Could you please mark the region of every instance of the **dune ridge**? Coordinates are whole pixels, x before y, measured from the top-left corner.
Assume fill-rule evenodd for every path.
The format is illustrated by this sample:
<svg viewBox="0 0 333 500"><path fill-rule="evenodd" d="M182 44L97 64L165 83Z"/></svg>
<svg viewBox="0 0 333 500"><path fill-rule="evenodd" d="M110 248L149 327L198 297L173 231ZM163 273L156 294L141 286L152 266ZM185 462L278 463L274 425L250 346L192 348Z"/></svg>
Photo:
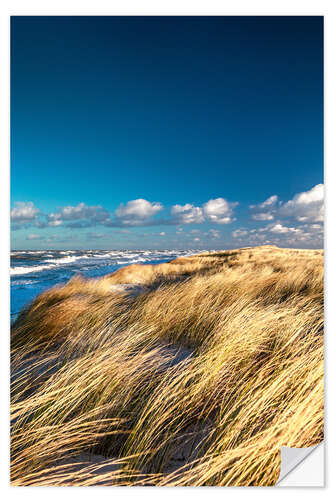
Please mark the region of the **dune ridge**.
<svg viewBox="0 0 333 500"><path fill-rule="evenodd" d="M277 482L280 466L280 446L301 447L313 446L323 440L323 251L286 249L265 246L199 254L156 265L133 264L97 280L77 276L61 287L55 287L43 293L19 315L12 328L11 347L12 384L11 389L11 485L82 485L231 486L270 486Z"/></svg>

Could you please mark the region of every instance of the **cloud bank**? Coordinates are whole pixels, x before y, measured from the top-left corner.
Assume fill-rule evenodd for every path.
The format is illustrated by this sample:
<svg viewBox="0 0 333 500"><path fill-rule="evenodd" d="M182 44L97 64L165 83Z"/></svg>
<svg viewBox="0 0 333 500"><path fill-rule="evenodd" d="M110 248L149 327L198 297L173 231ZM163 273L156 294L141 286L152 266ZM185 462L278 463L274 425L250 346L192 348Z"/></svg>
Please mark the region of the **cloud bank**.
<svg viewBox="0 0 333 500"><path fill-rule="evenodd" d="M113 234L127 234L139 227L168 226L178 241L185 241L187 237L197 242L214 241L220 245L224 243L242 245L275 244L281 246L319 248L323 245L324 189L323 184L319 184L306 191L297 193L290 200L282 201L275 193L261 203L250 205L248 215L243 216L242 225L235 227L237 202L231 202L221 197L211 199L199 206L193 203L175 204L168 209L160 202L140 198L122 203L112 212L100 205L88 205L83 202L78 204L61 207L47 214L41 210L31 201L15 203L11 212L12 230L31 228L60 230L64 228L72 230L87 228L95 228L86 234L87 239L103 239L111 236L96 228L113 228ZM50 238L33 232L25 238L31 241ZM160 228L156 233L145 233L145 236L157 236L162 237L171 236ZM185 228L192 225L204 225L204 232L194 228L188 232ZM172 226L177 226L172 231ZM231 229L227 229L232 224Z"/></svg>
<svg viewBox="0 0 333 500"><path fill-rule="evenodd" d="M302 192L297 194L290 200L284 203L278 199L277 195L270 196L267 200L260 204L256 205L250 205L250 210L252 215L252 219L260 221L266 221L273 220L280 217L295 219L299 222L323 222L324 218L324 184L318 184L308 191Z"/></svg>
<svg viewBox="0 0 333 500"><path fill-rule="evenodd" d="M233 216L233 209L238 203L230 203L222 198L212 199L205 203L201 207L188 203L184 205L177 204L172 206L169 214L163 218L154 217L165 209L161 202L153 202L140 198L119 205L113 214L100 205L94 206L89 206L82 202L75 206L66 206L48 214L44 214L30 202L17 202L11 213L12 221L15 225L14 229L31 226L40 228L64 226L72 229L89 228L98 225L109 227L128 227L162 225L201 224L205 222L220 224L228 224L236 220Z"/></svg>
<svg viewBox="0 0 333 500"><path fill-rule="evenodd" d="M233 216L233 208L240 204L237 202L232 203L220 197L216 199L212 199L203 204L201 207L188 203L184 205L174 205L171 209L171 214L173 217L172 222L178 224L200 224L204 222L209 222L219 224L228 224L236 220Z"/></svg>

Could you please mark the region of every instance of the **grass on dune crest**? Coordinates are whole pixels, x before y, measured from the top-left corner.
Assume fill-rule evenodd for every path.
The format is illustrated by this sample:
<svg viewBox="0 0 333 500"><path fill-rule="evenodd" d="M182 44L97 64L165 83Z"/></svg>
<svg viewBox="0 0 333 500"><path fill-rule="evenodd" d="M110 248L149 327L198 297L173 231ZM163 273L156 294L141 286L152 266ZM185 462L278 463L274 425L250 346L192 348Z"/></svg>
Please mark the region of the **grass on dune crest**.
<svg viewBox="0 0 333 500"><path fill-rule="evenodd" d="M281 446L306 447L319 443L323 438L323 253L319 250L297 250L272 247L256 247L202 254L157 265L132 265L97 280L87 280L79 276L42 294L19 316L12 329L12 380L11 485L155 485L159 486L244 485L274 485L279 477ZM116 292L113 286L125 283L142 284L143 288L139 295ZM96 456L104 458L101 462L93 463Z"/></svg>

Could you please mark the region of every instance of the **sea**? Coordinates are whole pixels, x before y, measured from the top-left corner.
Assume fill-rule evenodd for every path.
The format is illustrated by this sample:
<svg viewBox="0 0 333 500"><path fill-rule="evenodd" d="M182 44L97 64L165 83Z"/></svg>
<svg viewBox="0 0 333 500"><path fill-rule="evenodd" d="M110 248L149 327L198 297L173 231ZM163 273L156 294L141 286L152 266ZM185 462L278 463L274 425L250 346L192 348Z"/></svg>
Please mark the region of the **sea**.
<svg viewBox="0 0 333 500"><path fill-rule="evenodd" d="M40 250L12 251L10 268L11 286L11 320L14 321L21 309L29 304L42 292L56 285L64 283L77 274L94 278L113 272L122 267L132 264L154 264L166 262L178 257L191 255L204 251L192 250L92 250Z"/></svg>

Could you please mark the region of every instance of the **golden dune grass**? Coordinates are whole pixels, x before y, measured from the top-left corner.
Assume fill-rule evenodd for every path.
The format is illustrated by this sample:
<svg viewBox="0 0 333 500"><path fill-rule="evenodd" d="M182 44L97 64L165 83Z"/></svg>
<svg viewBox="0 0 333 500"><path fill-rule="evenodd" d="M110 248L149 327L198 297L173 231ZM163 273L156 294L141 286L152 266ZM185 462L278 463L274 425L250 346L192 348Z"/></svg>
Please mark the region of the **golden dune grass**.
<svg viewBox="0 0 333 500"><path fill-rule="evenodd" d="M258 247L202 254L154 266L133 265L97 280L87 280L77 276L64 286L54 288L42 294L19 316L12 329L12 388L11 485L166 485L170 486L233 485L274 485L278 479L280 465L279 450L281 446L304 447L315 445L323 439L323 254L320 250L299 250ZM139 283L146 286L138 296L115 293L112 284ZM100 465L92 460L97 454L106 458Z"/></svg>

